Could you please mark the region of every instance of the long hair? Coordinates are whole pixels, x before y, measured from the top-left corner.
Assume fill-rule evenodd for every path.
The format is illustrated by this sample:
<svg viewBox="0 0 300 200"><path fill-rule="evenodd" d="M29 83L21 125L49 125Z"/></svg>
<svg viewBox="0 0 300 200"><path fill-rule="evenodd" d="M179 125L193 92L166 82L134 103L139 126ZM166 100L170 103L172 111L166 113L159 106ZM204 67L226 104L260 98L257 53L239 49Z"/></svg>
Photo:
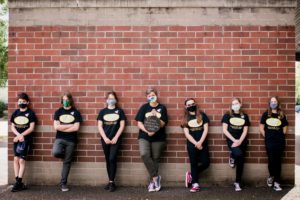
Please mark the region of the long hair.
<svg viewBox="0 0 300 200"><path fill-rule="evenodd" d="M232 105L230 105L229 108L229 110L225 113L231 116L233 116L234 112L232 109ZM232 102L236 100L241 104L242 103L240 98L234 97L231 102ZM242 117L244 114L244 112L242 108L240 108L239 113Z"/></svg>
<svg viewBox="0 0 300 200"><path fill-rule="evenodd" d="M268 116L270 117L272 113L272 110L270 106L271 99L274 98L277 100L278 104L277 109L276 109L278 114L279 114L280 119L282 119L284 117L284 113L281 108L281 104L279 100L278 96L274 96L270 98L268 102L268 110L267 108Z"/></svg>
<svg viewBox="0 0 300 200"><path fill-rule="evenodd" d="M107 92L106 97L106 101L108 99L109 95L113 95L116 100L115 108L116 107L117 109L118 105L118 101L119 102L116 92L112 91L108 91L110 92Z"/></svg>
<svg viewBox="0 0 300 200"><path fill-rule="evenodd" d="M68 99L70 103L70 106L74 108L75 106L73 98L71 93L69 92L65 92L61 97L61 104L63 104L63 98L65 95Z"/></svg>
<svg viewBox="0 0 300 200"><path fill-rule="evenodd" d="M196 116L197 122L199 125L202 121L202 116L201 112L202 113L199 107L194 98L190 98L186 99L184 104L186 107L186 103L191 100L193 100L195 102L196 106ZM189 113L186 108L184 108L182 120L181 125L182 128L187 127L188 127L188 122L190 114Z"/></svg>

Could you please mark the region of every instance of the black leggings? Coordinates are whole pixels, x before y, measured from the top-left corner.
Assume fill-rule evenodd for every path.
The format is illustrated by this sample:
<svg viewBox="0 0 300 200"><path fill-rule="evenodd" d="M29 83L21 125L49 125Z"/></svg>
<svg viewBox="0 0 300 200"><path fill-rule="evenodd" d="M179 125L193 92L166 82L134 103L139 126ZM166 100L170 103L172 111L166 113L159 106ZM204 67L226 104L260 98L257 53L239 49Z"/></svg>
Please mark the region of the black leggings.
<svg viewBox="0 0 300 200"><path fill-rule="evenodd" d="M237 147L231 147L232 143L233 144L231 140L229 142L227 139L227 143L229 148L231 152L231 157L235 159L236 171L236 178L235 182L240 183L241 183L242 174L243 174L245 155L247 147L248 141L245 139L241 145Z"/></svg>
<svg viewBox="0 0 300 200"><path fill-rule="evenodd" d="M107 145L101 138L101 141L103 149L105 156L106 162L106 166L109 179L109 181L114 181L116 175L117 163L117 157L118 151L120 147L121 142L119 139L118 142L115 144L109 144Z"/></svg>
<svg viewBox="0 0 300 200"><path fill-rule="evenodd" d="M266 149L268 157L268 168L270 176L274 177L274 181L279 183L280 181L281 170L281 166L282 158L285 146L284 144L267 144L266 142Z"/></svg>
<svg viewBox="0 0 300 200"><path fill-rule="evenodd" d="M203 171L208 168L210 163L208 147L207 143L204 142L202 150L197 149L193 143L187 142L187 148L190 162L192 179L192 184L194 183L198 183L199 175L199 173ZM200 165L198 164L201 163Z"/></svg>

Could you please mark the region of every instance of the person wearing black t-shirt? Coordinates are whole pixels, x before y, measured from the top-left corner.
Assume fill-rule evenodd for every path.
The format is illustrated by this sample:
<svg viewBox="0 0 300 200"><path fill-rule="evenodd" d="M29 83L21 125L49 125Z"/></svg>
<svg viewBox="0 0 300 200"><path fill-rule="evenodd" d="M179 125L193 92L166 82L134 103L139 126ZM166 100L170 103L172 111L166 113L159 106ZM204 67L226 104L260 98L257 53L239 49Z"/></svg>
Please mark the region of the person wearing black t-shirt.
<svg viewBox="0 0 300 200"><path fill-rule="evenodd" d="M77 142L77 132L79 129L81 121L82 123L82 118L80 112L75 108L73 99L71 93L65 93L61 98L62 107L57 110L54 115L54 128L57 132L56 135L56 139L54 143L52 152L55 157L63 159L63 167L61 177L60 188L62 192L70 191L67 185L67 181L72 162L73 156Z"/></svg>
<svg viewBox="0 0 300 200"><path fill-rule="evenodd" d="M224 115L222 119L223 133L225 134L228 146L231 152L229 160L229 164L233 169L236 165L236 179L234 185L236 191L241 191L241 181L244 165L244 158L246 153L246 149L248 144L247 136L248 132L248 127L250 126L250 122L247 114L242 111L241 108L242 104L240 98L233 98L230 110Z"/></svg>
<svg viewBox="0 0 300 200"><path fill-rule="evenodd" d="M185 186L188 187L192 185L190 192L196 192L200 190L198 181L199 177L199 174L209 167L210 161L209 156L209 152L207 139L209 119L204 112L201 112L194 99L190 98L185 101L185 107L183 119L181 125L183 129L185 136L187 139L187 149L189 157L190 163L191 172L186 172L185 181Z"/></svg>
<svg viewBox="0 0 300 200"><path fill-rule="evenodd" d="M272 187L276 191L281 191L282 189L279 182L280 182L281 166L282 158L285 147L285 134L287 133L288 123L287 119L281 108L280 101L279 103L278 97L272 97L269 102L269 107L266 112L264 112L261 118L260 123L259 129L265 140L266 149L268 157L268 165L269 175L270 175L267 179L267 186Z"/></svg>
<svg viewBox="0 0 300 200"><path fill-rule="evenodd" d="M150 183L148 187L149 192L159 191L161 188L161 177L158 173L159 166L159 162L161 154L165 147L166 138L165 127L168 122L167 110L165 106L157 102L157 91L153 89L148 89L146 92L148 103L144 104L139 110L135 118L138 123L139 131L139 137L138 135L139 143L139 148L141 157L146 167L150 177ZM155 132L151 132L147 130L144 125L145 121L148 117L152 117L154 116L159 119L160 126L159 130Z"/></svg>
<svg viewBox="0 0 300 200"><path fill-rule="evenodd" d="M32 142L32 133L34 130L37 119L35 114L29 107L29 96L25 93L20 93L18 96L18 103L19 109L15 110L10 119L11 125L11 129L15 136L13 140L14 144L14 170L16 182L13 187L11 191L14 192L20 191L26 189L26 187L22 181L23 176L25 171L25 161Z"/></svg>
<svg viewBox="0 0 300 200"><path fill-rule="evenodd" d="M101 110L97 118L98 124L98 128L101 138L101 142L105 156L106 161L106 165L109 181L109 183L103 188L113 193L116 189L115 180L117 165L117 155L120 147L121 141L121 137L123 130L124 132L126 118L124 113L122 109L117 106L118 100L117 96L115 92L108 92L106 98L107 107Z"/></svg>

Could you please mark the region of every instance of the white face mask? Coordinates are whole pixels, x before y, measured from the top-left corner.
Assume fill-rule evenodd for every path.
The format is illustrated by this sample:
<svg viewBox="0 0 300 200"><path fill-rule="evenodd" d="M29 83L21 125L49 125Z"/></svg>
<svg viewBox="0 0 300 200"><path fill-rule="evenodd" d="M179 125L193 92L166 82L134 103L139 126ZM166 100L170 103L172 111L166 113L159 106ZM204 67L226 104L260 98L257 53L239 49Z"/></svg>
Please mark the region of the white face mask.
<svg viewBox="0 0 300 200"><path fill-rule="evenodd" d="M241 106L238 104L234 104L236 105L232 105L232 110L236 112L240 110Z"/></svg>

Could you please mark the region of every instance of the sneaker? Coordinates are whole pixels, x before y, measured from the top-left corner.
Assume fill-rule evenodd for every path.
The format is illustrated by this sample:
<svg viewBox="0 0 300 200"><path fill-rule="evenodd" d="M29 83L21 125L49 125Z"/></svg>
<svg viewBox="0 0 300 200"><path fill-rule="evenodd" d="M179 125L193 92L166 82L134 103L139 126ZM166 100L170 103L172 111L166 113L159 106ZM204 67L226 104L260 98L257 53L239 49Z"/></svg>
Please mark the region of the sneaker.
<svg viewBox="0 0 300 200"><path fill-rule="evenodd" d="M155 189L155 185L153 181L151 181L148 187L148 192L155 192L156 190Z"/></svg>
<svg viewBox="0 0 300 200"><path fill-rule="evenodd" d="M11 191L12 192L16 192L24 190L28 189L27 188L27 187L24 183L20 182L22 183L16 182L13 187Z"/></svg>
<svg viewBox="0 0 300 200"><path fill-rule="evenodd" d="M61 183L60 188L62 192L66 192L70 190L69 189L67 185L66 184L62 184Z"/></svg>
<svg viewBox="0 0 300 200"><path fill-rule="evenodd" d="M272 187L273 186L274 178L270 176L270 177L267 178L267 183L268 187Z"/></svg>
<svg viewBox="0 0 300 200"><path fill-rule="evenodd" d="M191 172L187 171L185 175L185 187L187 188L191 185L192 179Z"/></svg>
<svg viewBox="0 0 300 200"><path fill-rule="evenodd" d="M239 183L235 182L234 185L236 193L237 192L241 191L242 190Z"/></svg>
<svg viewBox="0 0 300 200"><path fill-rule="evenodd" d="M276 191L282 191L282 188L281 188L279 183L275 182L274 183L273 189Z"/></svg>
<svg viewBox="0 0 300 200"><path fill-rule="evenodd" d="M229 166L232 168L236 167L235 166L235 159L230 156L229 159Z"/></svg>
<svg viewBox="0 0 300 200"><path fill-rule="evenodd" d="M108 188L109 192L114 192L116 190L116 186L114 182L110 182L109 185L109 190Z"/></svg>
<svg viewBox="0 0 300 200"><path fill-rule="evenodd" d="M191 187L190 192L198 192L200 189L200 187L198 183L194 183L193 185L192 183L192 189Z"/></svg>
<svg viewBox="0 0 300 200"><path fill-rule="evenodd" d="M155 186L155 191L159 191L161 188L161 177L162 176L158 175L157 180L154 182Z"/></svg>
<svg viewBox="0 0 300 200"><path fill-rule="evenodd" d="M107 185L105 185L104 189L107 190L109 190L110 184L109 182Z"/></svg>

